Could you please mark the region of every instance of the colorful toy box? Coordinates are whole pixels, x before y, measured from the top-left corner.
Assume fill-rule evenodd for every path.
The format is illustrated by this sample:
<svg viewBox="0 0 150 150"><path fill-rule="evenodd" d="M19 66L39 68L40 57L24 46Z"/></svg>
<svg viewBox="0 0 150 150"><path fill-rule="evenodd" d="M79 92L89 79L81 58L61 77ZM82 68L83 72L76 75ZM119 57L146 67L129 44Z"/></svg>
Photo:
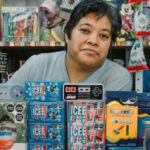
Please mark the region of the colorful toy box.
<svg viewBox="0 0 150 150"><path fill-rule="evenodd" d="M4 149L15 150L17 149L26 150L27 146L27 113L26 111L27 107L26 102L22 101L13 101L1 100L0 103L0 148L1 150Z"/></svg>
<svg viewBox="0 0 150 150"><path fill-rule="evenodd" d="M28 150L65 150L64 145L65 144L60 142L59 144L59 142L53 143L47 142L49 143L36 143L38 142L34 143L30 143L29 141L28 146Z"/></svg>
<svg viewBox="0 0 150 150"><path fill-rule="evenodd" d="M13 41L25 42L34 41L39 41L39 28L38 23L39 25L38 16L38 7L2 7L1 9L2 27L2 41L8 42Z"/></svg>
<svg viewBox="0 0 150 150"><path fill-rule="evenodd" d="M41 101L45 102L52 101L61 101L62 99L62 93L63 83L65 82L49 82L43 81L45 82L39 81L26 81L25 84L25 99L29 101Z"/></svg>
<svg viewBox="0 0 150 150"><path fill-rule="evenodd" d="M56 123L65 123L65 103L64 101L60 101L58 102L29 102L28 117L29 122L39 122Z"/></svg>
<svg viewBox="0 0 150 150"><path fill-rule="evenodd" d="M105 122L105 101L85 101L81 100L83 101L74 101L66 102L67 108L67 122L70 123L96 123Z"/></svg>
<svg viewBox="0 0 150 150"><path fill-rule="evenodd" d="M75 100L73 101L68 101L66 102L67 108L67 133L68 141L67 139L68 145L67 143L68 150L73 150L96 149L105 149L105 101L83 100Z"/></svg>
<svg viewBox="0 0 150 150"><path fill-rule="evenodd" d="M50 123L52 124L48 123L30 123L29 128L28 136L29 138L29 142L53 142L51 143L59 142L63 142L64 144L65 140L64 134L65 136L64 124L62 123Z"/></svg>
<svg viewBox="0 0 150 150"><path fill-rule="evenodd" d="M106 117L106 143L109 148L109 146L114 147L132 147L136 146L137 140L137 127L138 109L137 96L136 92L120 91L109 91L107 92L106 93Z"/></svg>

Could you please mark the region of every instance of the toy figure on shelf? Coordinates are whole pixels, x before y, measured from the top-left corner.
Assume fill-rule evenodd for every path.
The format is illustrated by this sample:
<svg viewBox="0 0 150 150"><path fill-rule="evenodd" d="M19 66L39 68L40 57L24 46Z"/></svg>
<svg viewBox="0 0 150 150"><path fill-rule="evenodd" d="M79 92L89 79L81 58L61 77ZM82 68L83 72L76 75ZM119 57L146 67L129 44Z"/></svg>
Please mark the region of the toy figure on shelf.
<svg viewBox="0 0 150 150"><path fill-rule="evenodd" d="M40 41L51 41L60 42L62 41L64 36L63 33L63 26L65 21L66 20L60 17L59 16L60 6L59 8L60 2L60 1L49 0L45 0L40 6L40 10L39 8L40 14Z"/></svg>

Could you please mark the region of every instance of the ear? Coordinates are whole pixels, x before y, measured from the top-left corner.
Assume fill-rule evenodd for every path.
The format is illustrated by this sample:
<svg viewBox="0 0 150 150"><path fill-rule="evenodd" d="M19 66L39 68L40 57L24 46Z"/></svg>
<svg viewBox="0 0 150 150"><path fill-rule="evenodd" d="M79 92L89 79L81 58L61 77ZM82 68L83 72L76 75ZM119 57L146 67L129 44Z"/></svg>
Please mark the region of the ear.
<svg viewBox="0 0 150 150"><path fill-rule="evenodd" d="M65 42L68 44L69 39L66 33L65 34Z"/></svg>

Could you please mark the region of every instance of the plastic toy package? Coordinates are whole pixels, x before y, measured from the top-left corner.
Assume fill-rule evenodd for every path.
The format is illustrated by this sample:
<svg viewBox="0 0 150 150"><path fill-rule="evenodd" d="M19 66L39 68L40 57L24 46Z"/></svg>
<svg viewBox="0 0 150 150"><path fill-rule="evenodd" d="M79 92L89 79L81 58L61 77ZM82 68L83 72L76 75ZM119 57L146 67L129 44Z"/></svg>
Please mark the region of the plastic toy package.
<svg viewBox="0 0 150 150"><path fill-rule="evenodd" d="M149 2L149 0L129 0L128 3L133 4L141 2Z"/></svg>
<svg viewBox="0 0 150 150"><path fill-rule="evenodd" d="M112 147L110 146L119 147L135 147L137 142L137 126L138 108L137 101L136 92L120 91L108 91L106 94L107 97L106 104L106 145Z"/></svg>
<svg viewBox="0 0 150 150"><path fill-rule="evenodd" d="M8 42L13 41L29 42L30 41L39 41L39 37L38 18L38 7L2 7L1 11L2 25L2 41Z"/></svg>
<svg viewBox="0 0 150 150"><path fill-rule="evenodd" d="M137 37L141 37L150 36L150 1L148 2L144 2L140 4L141 9L136 11L134 17L134 22L135 34Z"/></svg>
<svg viewBox="0 0 150 150"><path fill-rule="evenodd" d="M18 148L16 147L20 147L20 149L24 150L26 149L27 141L27 107L26 102L22 101L18 101L14 102L14 101L1 100L0 103L0 130L0 150L14 150Z"/></svg>
<svg viewBox="0 0 150 150"><path fill-rule="evenodd" d="M133 72L139 71L142 70L148 70L148 68L145 57L143 50L143 47L142 40L140 39L136 41L135 42L131 49L129 63L128 67L128 71Z"/></svg>
<svg viewBox="0 0 150 150"><path fill-rule="evenodd" d="M133 26L134 24L134 9L132 5L128 4L122 4L121 7L120 13L121 17L122 25L121 31L118 37L117 36L117 41L129 41L135 39L134 30Z"/></svg>

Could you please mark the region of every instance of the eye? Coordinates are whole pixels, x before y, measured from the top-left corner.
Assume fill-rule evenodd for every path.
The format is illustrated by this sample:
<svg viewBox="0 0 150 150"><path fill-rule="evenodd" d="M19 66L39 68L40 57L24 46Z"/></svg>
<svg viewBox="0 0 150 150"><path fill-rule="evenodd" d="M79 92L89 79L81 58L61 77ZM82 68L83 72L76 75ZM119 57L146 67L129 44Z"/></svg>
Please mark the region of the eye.
<svg viewBox="0 0 150 150"><path fill-rule="evenodd" d="M85 28L81 28L80 31L83 33L87 34L91 31L90 30Z"/></svg>
<svg viewBox="0 0 150 150"><path fill-rule="evenodd" d="M100 34L100 38L103 40L108 40L110 37L110 35L104 34Z"/></svg>

